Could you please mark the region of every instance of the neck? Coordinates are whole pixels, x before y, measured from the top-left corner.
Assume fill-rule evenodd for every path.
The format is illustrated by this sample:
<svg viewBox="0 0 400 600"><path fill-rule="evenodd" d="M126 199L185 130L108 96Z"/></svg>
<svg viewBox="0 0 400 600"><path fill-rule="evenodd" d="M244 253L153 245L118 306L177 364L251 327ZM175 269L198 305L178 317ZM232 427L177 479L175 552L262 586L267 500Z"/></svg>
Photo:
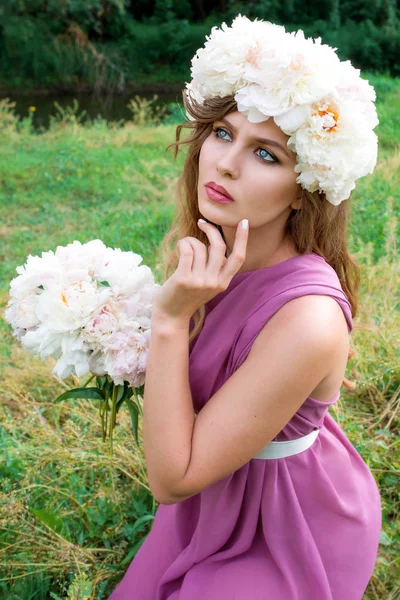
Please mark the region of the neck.
<svg viewBox="0 0 400 600"><path fill-rule="evenodd" d="M250 228L245 261L237 273L263 268L274 265L299 254L291 237L282 232L274 232L275 236L269 232L265 231L265 227L258 228ZM227 249L226 257L232 253L236 231L236 228L222 226L222 231Z"/></svg>

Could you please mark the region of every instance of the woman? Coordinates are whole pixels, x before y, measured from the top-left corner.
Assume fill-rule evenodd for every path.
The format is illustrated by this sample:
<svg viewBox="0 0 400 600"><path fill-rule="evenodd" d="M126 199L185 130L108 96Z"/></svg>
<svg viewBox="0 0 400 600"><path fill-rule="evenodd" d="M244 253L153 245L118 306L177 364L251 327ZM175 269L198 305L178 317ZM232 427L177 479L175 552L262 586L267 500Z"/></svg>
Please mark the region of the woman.
<svg viewBox="0 0 400 600"><path fill-rule="evenodd" d="M381 527L380 493L367 465L327 410L339 398L349 353L349 335L357 308L358 268L348 253L346 242L347 201L356 179L372 171L376 161L374 91L350 64L340 62L332 48L305 39L301 31L289 35L282 27L238 16L230 28L215 29L192 61L192 79L184 96L191 136L180 142L181 126L177 130L177 143L189 146L181 182L181 202L174 227L164 241L167 275L175 269L155 297L144 401L144 446L150 489L160 503L152 529L110 600L361 600L373 572ZM172 253L167 244L180 237Z"/></svg>

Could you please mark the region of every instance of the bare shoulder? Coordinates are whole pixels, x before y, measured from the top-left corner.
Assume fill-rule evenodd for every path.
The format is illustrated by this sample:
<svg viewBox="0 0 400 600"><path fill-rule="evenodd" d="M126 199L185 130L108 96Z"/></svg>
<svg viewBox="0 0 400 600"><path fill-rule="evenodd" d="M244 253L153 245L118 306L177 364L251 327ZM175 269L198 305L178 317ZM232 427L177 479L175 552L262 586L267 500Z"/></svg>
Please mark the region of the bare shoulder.
<svg viewBox="0 0 400 600"><path fill-rule="evenodd" d="M335 354L348 351L349 337L347 322L341 307L335 299L329 296L312 294L303 296L289 301L285 304L269 319L260 332L253 345L254 351L258 350L259 346L264 344L267 339L290 339L294 345L300 346L304 343L309 343L327 350L335 349Z"/></svg>

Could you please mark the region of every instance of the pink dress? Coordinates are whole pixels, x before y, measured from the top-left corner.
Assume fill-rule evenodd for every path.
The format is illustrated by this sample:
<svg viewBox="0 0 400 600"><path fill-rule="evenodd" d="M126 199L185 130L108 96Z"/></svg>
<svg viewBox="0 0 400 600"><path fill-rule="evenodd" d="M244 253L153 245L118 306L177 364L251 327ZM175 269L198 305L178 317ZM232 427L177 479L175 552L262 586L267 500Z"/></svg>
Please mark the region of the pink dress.
<svg viewBox="0 0 400 600"><path fill-rule="evenodd" d="M328 403L309 397L273 441L284 441L306 435L316 428L321 431L310 449L289 457L276 459L253 459L225 478L180 503L158 506L152 528L109 600L361 600L373 572L378 550L382 516L379 490L368 466L328 411L328 406L339 400L339 393ZM197 413L245 360L256 337L267 320L289 300L308 294L329 295L340 304L351 333L352 323L350 306L335 272L322 257L314 253L294 257L270 267L236 274L227 289L206 304L206 319L201 333L190 345L189 372L194 409Z"/></svg>

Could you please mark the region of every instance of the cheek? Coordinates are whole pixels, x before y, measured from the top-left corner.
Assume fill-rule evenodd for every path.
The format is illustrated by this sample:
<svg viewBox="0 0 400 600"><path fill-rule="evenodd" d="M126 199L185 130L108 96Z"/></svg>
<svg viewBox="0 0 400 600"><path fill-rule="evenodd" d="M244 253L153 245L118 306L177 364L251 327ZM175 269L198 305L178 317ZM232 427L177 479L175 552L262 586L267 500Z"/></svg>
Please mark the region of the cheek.
<svg viewBox="0 0 400 600"><path fill-rule="evenodd" d="M294 166L291 170L290 167L286 172L285 181L285 187L287 191L288 196L292 195L293 196L297 196L298 194L299 184L295 180L299 177L299 173L294 172Z"/></svg>
<svg viewBox="0 0 400 600"><path fill-rule="evenodd" d="M292 188L296 185L296 178L299 176L293 170L290 166L279 164L281 165L272 165L266 168L267 173L265 175L265 180L268 180L274 187L279 188L283 191L287 191Z"/></svg>
<svg viewBox="0 0 400 600"><path fill-rule="evenodd" d="M278 201L281 199L288 199L291 203L292 196L296 194L298 185L296 182L297 174L281 166L269 166L267 165L263 168L252 168L249 172L250 176L246 180L246 187L252 196L257 202L263 206L267 198L271 201Z"/></svg>
<svg viewBox="0 0 400 600"><path fill-rule="evenodd" d="M204 143L199 153L198 166L199 177L200 179L205 166L205 159L206 153L204 150Z"/></svg>
<svg viewBox="0 0 400 600"><path fill-rule="evenodd" d="M210 167L214 164L217 159L217 150L214 143L213 144L213 139L209 137L206 139L201 148L199 156L199 170Z"/></svg>

